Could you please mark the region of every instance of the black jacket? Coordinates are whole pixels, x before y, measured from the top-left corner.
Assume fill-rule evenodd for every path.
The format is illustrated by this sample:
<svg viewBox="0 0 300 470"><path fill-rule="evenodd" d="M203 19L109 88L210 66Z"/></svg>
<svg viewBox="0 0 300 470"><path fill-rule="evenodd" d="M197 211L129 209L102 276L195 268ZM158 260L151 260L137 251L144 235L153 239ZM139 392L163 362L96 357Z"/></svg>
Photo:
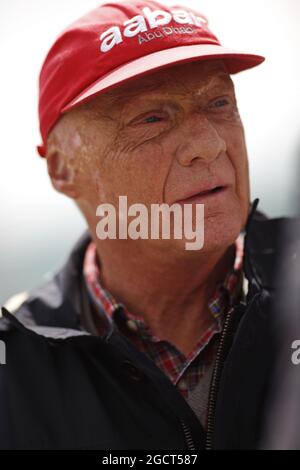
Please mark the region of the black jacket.
<svg viewBox="0 0 300 470"><path fill-rule="evenodd" d="M82 311L90 306L82 275L83 254L90 239L88 232L80 239L65 266L45 285L31 292L28 298L13 314L3 307L0 322L0 339L6 344L6 365L0 365L0 449L95 449L194 450L207 448L222 449L252 449L259 445L277 348L273 314L275 296L277 289L276 267L283 251L283 227L298 223L292 219L268 219L257 211L255 200L246 228L244 270L249 286L246 300L233 307L232 313L227 316L212 380L209 402L209 426L207 434L192 410L176 388L145 354L139 352L115 326L103 339L89 334L82 323ZM294 241L292 234L285 244L292 245Z"/></svg>

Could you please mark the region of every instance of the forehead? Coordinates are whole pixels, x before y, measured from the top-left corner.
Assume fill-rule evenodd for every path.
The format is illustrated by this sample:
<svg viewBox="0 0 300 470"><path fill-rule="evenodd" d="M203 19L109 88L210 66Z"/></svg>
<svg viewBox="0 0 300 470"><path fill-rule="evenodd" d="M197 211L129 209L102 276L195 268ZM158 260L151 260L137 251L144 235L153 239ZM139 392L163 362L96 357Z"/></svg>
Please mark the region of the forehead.
<svg viewBox="0 0 300 470"><path fill-rule="evenodd" d="M172 66L132 80L127 83L101 95L95 97L83 106L89 108L98 107L112 109L120 106L137 98L143 98L146 96L152 96L156 94L189 94L192 92L199 92L214 86L221 86L233 87L233 83L222 60L208 60L206 61L197 61L189 63Z"/></svg>

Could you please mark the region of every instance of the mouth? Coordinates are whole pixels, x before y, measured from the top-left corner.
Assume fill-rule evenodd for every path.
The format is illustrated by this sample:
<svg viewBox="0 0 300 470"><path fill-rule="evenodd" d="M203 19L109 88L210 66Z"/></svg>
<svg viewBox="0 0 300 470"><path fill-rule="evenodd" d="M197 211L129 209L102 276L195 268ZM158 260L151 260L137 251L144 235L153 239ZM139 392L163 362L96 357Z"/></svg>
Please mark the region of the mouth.
<svg viewBox="0 0 300 470"><path fill-rule="evenodd" d="M178 201L177 202L177 203L182 204L186 204L196 202L201 202L206 200L223 196L228 189L228 186L222 185L221 185L196 193L192 194L192 195Z"/></svg>

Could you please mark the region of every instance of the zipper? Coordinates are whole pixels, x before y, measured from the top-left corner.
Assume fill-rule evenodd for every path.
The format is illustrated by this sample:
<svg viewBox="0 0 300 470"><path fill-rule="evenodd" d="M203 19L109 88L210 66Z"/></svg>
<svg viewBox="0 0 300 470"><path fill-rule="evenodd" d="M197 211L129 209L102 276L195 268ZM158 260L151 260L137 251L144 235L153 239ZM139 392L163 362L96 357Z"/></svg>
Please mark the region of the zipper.
<svg viewBox="0 0 300 470"><path fill-rule="evenodd" d="M181 425L183 430L184 435L187 448L190 451L196 451L196 449L192 435L191 431L187 424L184 421L180 420Z"/></svg>
<svg viewBox="0 0 300 470"><path fill-rule="evenodd" d="M211 382L208 404L208 410L207 429L205 450L212 450L212 440L215 424L215 413L217 394L218 392L222 369L227 350L226 349L230 330L233 320L237 320L238 325L241 319L237 312L234 312L234 307L231 307L226 316L217 352L216 359ZM248 304L241 316L245 316L260 295L260 293L256 292Z"/></svg>
<svg viewBox="0 0 300 470"><path fill-rule="evenodd" d="M216 401L219 385L223 363L224 357L226 350L227 340L228 336L233 316L234 308L232 307L228 312L225 319L223 328L216 356L216 359L212 377L210 390L208 404L208 411L207 428L206 441L205 450L212 450L212 440L214 429Z"/></svg>
<svg viewBox="0 0 300 470"><path fill-rule="evenodd" d="M226 353L227 340L229 336L230 328L232 324L232 319L235 318L234 311L234 307L231 307L226 316L224 323L218 348L212 377L208 403L208 412L207 429L205 446L205 450L212 450L212 440L214 428L216 401L223 364ZM188 450L196 451L190 428L182 421L180 421L182 426Z"/></svg>

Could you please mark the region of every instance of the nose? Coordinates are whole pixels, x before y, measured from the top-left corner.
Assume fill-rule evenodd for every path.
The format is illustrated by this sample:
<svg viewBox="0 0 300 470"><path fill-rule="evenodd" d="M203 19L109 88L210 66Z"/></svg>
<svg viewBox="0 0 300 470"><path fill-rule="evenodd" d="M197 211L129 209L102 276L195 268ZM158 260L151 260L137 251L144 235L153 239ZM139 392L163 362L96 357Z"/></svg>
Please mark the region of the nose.
<svg viewBox="0 0 300 470"><path fill-rule="evenodd" d="M195 161L200 160L207 164L212 163L222 152L226 152L226 144L223 138L219 134L211 122L204 116L199 113L194 113L194 115L189 117L181 126L177 128L177 136L181 139L176 149L176 157L179 163L183 166L190 166Z"/></svg>

